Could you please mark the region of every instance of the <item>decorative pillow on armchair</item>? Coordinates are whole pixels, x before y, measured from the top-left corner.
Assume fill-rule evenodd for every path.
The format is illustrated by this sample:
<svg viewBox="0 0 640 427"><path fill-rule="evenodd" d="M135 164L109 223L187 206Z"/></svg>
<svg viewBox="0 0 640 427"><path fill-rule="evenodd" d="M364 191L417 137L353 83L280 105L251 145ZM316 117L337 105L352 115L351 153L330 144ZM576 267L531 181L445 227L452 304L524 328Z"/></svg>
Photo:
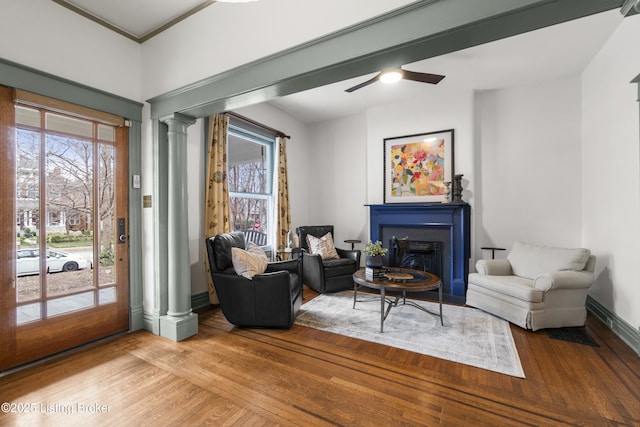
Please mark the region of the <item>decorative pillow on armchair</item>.
<svg viewBox="0 0 640 427"><path fill-rule="evenodd" d="M320 254L322 259L338 259L340 258L336 251L332 237L330 231L320 238L307 234L307 243L309 250L312 254Z"/></svg>
<svg viewBox="0 0 640 427"><path fill-rule="evenodd" d="M267 257L265 252L253 242L248 242L246 250L234 247L231 248L232 254L232 261L235 273L248 279L252 279L257 274L261 274L266 271L267 263Z"/></svg>

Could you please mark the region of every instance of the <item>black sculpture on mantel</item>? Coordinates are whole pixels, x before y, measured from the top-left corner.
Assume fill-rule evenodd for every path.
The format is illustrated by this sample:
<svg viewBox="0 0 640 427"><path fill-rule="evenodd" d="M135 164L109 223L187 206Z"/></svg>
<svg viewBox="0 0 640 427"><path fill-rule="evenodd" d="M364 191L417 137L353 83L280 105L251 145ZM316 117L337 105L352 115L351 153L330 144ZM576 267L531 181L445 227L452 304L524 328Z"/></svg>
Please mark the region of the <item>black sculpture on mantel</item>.
<svg viewBox="0 0 640 427"><path fill-rule="evenodd" d="M453 189L452 202L462 202L462 190L463 192L462 184L462 180L463 174L456 174L458 175L454 175L453 184Z"/></svg>

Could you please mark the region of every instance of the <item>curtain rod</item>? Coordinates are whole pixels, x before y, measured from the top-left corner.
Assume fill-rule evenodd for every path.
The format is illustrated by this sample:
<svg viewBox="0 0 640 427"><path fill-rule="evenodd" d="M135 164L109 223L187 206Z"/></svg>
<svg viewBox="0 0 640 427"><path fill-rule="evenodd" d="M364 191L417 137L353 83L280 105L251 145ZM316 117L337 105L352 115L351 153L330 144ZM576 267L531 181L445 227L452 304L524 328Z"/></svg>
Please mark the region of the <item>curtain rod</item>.
<svg viewBox="0 0 640 427"><path fill-rule="evenodd" d="M248 118L232 112L225 112L226 115L231 116L268 131L273 132L276 136L287 139L291 138L290 136L278 130L264 125Z"/></svg>

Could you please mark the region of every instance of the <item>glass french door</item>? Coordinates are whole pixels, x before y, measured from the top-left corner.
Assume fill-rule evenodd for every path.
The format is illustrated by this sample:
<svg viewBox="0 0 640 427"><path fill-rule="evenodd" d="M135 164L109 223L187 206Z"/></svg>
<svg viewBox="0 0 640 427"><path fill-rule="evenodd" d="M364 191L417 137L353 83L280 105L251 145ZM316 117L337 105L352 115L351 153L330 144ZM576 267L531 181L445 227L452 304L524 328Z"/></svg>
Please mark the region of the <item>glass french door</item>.
<svg viewBox="0 0 640 427"><path fill-rule="evenodd" d="M127 127L91 118L91 114L64 111L58 102L54 108L21 102L12 90L12 103L4 99L2 111L10 112L13 118L2 134L2 149L8 154L2 162L2 172L12 184L2 186L1 218L11 220L1 233L4 251L9 251L9 269L3 272L2 306L3 334L0 361L0 370L24 364L128 329L128 251L127 232L128 214Z"/></svg>

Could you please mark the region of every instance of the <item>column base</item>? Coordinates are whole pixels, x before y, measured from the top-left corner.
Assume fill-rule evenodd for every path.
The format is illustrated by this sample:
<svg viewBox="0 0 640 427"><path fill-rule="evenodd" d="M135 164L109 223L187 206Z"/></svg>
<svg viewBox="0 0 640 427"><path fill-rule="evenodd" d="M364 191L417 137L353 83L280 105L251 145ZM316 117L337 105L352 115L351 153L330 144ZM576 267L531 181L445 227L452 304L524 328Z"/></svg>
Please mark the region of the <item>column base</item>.
<svg viewBox="0 0 640 427"><path fill-rule="evenodd" d="M160 319L160 331L159 335L177 342L197 334L198 330L198 317L196 313L191 313L183 317L161 316Z"/></svg>

